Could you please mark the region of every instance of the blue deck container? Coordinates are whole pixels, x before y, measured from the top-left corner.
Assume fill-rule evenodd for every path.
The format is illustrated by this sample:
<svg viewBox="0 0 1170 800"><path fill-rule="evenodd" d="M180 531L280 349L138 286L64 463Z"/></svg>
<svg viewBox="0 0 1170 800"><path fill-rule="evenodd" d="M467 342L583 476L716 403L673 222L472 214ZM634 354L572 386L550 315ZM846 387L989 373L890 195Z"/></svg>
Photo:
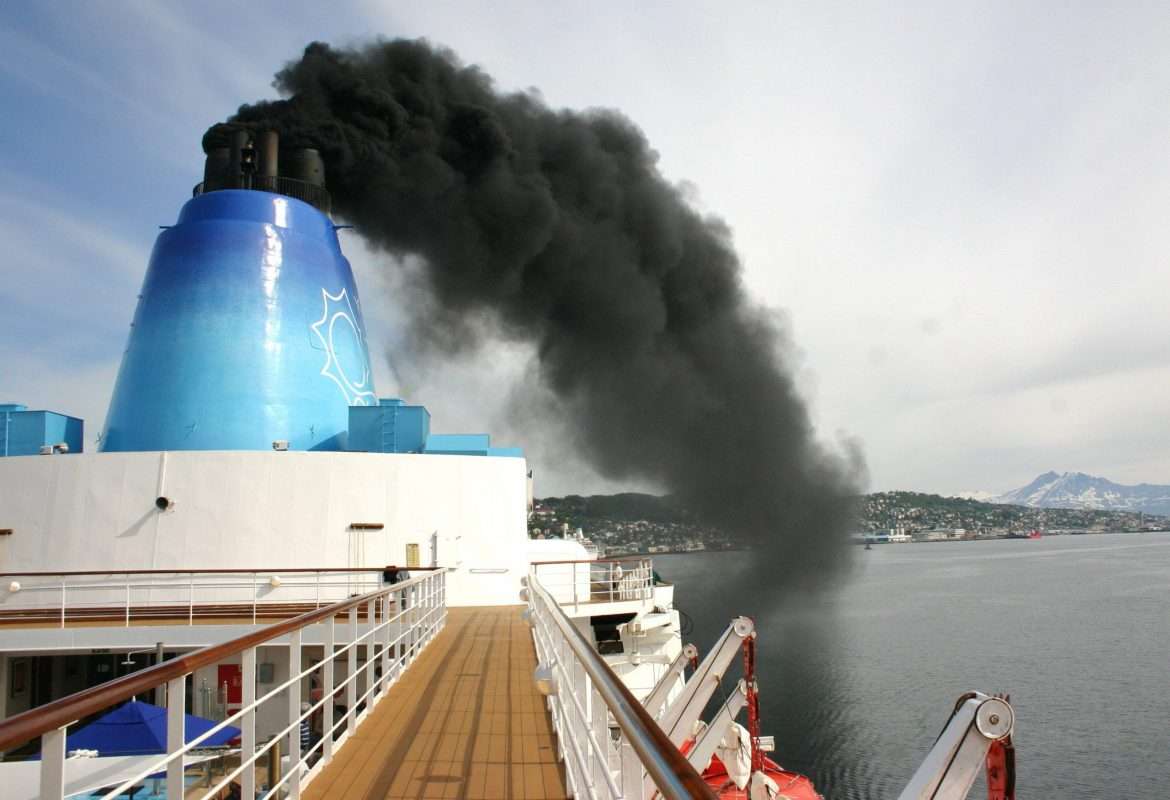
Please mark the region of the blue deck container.
<svg viewBox="0 0 1170 800"><path fill-rule="evenodd" d="M54 412L38 410L29 411L26 406L18 404L0 404L0 456L35 455L41 453L42 447L57 447L57 452L80 453L83 448L84 425L83 420Z"/></svg>
<svg viewBox="0 0 1170 800"><path fill-rule="evenodd" d="M490 436L486 434L434 434L428 440L424 452L434 454L461 455L488 455L490 450Z"/></svg>
<svg viewBox="0 0 1170 800"><path fill-rule="evenodd" d="M377 406L354 406L349 409L349 433L347 449L351 451L393 453L422 453L430 434L430 414L424 406L408 405L398 399L381 399Z"/></svg>

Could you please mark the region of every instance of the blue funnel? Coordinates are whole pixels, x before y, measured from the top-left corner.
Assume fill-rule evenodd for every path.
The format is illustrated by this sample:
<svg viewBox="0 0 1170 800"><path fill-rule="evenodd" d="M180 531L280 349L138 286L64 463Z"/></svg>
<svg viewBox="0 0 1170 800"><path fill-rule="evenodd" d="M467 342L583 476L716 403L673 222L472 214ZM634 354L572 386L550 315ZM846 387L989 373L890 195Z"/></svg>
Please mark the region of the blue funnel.
<svg viewBox="0 0 1170 800"><path fill-rule="evenodd" d="M102 451L217 450L268 450L280 439L296 450L344 450L350 405L377 405L359 300L350 265L342 254L331 220L311 205L290 197L256 190L220 190L198 195L184 205L177 224L160 233L152 253L101 441Z"/></svg>

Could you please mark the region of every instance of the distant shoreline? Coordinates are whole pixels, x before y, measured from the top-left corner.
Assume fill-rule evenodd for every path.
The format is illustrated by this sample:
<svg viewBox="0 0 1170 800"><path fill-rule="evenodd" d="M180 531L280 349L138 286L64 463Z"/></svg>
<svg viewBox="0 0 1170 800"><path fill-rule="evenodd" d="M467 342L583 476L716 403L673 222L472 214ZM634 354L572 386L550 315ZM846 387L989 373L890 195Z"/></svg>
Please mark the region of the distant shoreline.
<svg viewBox="0 0 1170 800"><path fill-rule="evenodd" d="M850 543L859 546L870 545L932 544L939 544L961 542L1001 541L1007 540L1036 541L1025 536L998 535L964 538L925 539L901 542L855 540ZM1044 533L1040 539L1068 536L1113 535L1136 535L1170 533L1170 529L1136 530L1067 531Z"/></svg>
<svg viewBox="0 0 1170 800"><path fill-rule="evenodd" d="M666 555L696 555L727 552L746 552L753 549L748 546L713 548L699 550L673 549L665 551L647 552L626 552L607 554L598 559L602 560L638 558L649 558ZM943 544L961 542L977 542L1015 540L1022 541L1036 541L1020 537L1005 536L950 539L921 540L905 542L867 542L872 545ZM1132 531L1123 530L1062 532L1045 534L1041 539L1063 536L1120 535L1170 534L1168 529ZM850 545L863 546L868 543L864 541L851 541Z"/></svg>
<svg viewBox="0 0 1170 800"><path fill-rule="evenodd" d="M738 552L749 551L751 547L741 546L713 548L706 548L698 550L676 549L663 551L607 554L598 560L624 558L651 558L664 555L685 555L730 552Z"/></svg>

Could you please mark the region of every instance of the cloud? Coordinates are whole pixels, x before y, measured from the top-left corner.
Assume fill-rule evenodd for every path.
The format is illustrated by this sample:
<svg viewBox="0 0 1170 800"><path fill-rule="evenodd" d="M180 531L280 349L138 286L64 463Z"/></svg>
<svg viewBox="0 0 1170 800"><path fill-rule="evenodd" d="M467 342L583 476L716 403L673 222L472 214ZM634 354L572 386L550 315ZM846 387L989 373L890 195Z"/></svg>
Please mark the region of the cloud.
<svg viewBox="0 0 1170 800"><path fill-rule="evenodd" d="M136 102L130 94L108 79L90 65L86 65L48 45L16 30L0 28L0 49L7 55L0 63L0 70L43 93L51 95L62 101L73 102L86 95L97 95L101 102L113 102L136 114L161 120L158 110L147 105Z"/></svg>
<svg viewBox="0 0 1170 800"><path fill-rule="evenodd" d="M87 446L101 428L148 253L145 245L127 241L83 215L65 211L65 201L45 187L0 172L0 184L8 188L0 194L0 233L8 277L0 287L0 303L6 310L0 318L0 337L5 342L3 366L0 370L0 398L78 416L87 421Z"/></svg>
<svg viewBox="0 0 1170 800"><path fill-rule="evenodd" d="M1131 481L1170 482L1170 447L1164 447L1167 363L1170 229L1163 223L1170 179L1164 132L1170 127L1170 57L1164 46L1167 18L1161 6L1099 8L1072 15L1044 2L1023 7L936 4L905 13L853 5L647 8L636 13L500 3L487 15L471 4L357 5L340 14L335 9L213 3L207 10L142 4L116 15L99 6L24 7L0 23L0 91L47 100L21 118L1 157L0 227L6 270L30 285L3 287L5 352L41 352L35 371L71 369L86 348L119 354L151 237L141 231L143 208L167 219L199 175L197 137L209 121L270 90L271 74L314 37L342 43L370 35L424 35L481 64L507 88L538 87L551 106L621 108L646 131L666 176L690 183L692 203L728 219L754 295L786 313L801 355L803 387L821 431L848 430L866 441L874 487L943 491L1006 488L1047 469L1077 469ZM524 423L507 421L516 401L497 389L503 379L523 381L524 356L488 351L429 374L383 373L379 386L401 381L436 410L443 426L485 430L532 449ZM547 474L583 491L599 485L568 467L572 446L549 440ZM60 129L86 131L85 151L38 145L37 132L60 137ZM125 175L125 186L96 181L87 160L103 159ZM367 298L366 317L394 331L394 303L379 311ZM10 385L10 367L0 367L0 390Z"/></svg>

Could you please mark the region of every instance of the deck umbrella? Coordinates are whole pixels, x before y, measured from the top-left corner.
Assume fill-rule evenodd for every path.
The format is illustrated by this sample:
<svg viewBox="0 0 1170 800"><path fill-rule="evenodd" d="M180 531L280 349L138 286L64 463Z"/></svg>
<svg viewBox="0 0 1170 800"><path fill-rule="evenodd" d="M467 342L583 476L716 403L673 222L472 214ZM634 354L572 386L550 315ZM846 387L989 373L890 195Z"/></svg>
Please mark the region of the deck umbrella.
<svg viewBox="0 0 1170 800"><path fill-rule="evenodd" d="M82 750L96 750L102 756L155 754L166 752L167 710L148 703L132 700L67 736L66 751ZM185 741L190 742L219 723L214 721L185 713ZM198 746L207 747L224 745L240 736L240 728L228 725L203 741Z"/></svg>

